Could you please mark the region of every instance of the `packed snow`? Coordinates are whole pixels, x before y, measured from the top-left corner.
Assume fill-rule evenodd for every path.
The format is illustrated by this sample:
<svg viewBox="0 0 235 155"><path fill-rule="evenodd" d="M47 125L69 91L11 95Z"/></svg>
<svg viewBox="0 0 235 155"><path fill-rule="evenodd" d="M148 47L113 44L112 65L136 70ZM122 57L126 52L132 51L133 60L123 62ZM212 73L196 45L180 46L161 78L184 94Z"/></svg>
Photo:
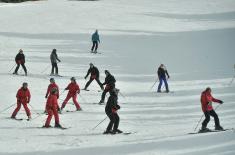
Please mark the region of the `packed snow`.
<svg viewBox="0 0 235 155"><path fill-rule="evenodd" d="M157 154L188 154L193 155L204 154L231 155L235 154L235 137L234 130L220 132L199 134L187 134L198 131L201 126L201 120L196 131L193 131L203 114L200 105L200 94L206 87L210 86L214 97L225 101L222 105L215 103L213 105L220 119L221 125L226 129L235 128L235 81L231 81L235 74L235 43L235 4L234 0L120 0L78 1L74 0L49 0L22 3L18 4L0 3L0 92L1 96L0 115L0 154L24 154L28 155L37 154L55 154L59 155L70 154L103 154L134 154L138 155ZM91 61L100 71L102 83L105 77L104 70L108 69L116 78L116 87L120 89L119 102L120 129L133 134L102 135L108 124L108 118L95 129L92 129L105 118L104 105L98 105L101 95L98 84L94 81L89 87L90 91L81 91L78 100L83 110L78 112L60 114L60 120L62 125L69 128L65 130L53 129L41 129L47 116L43 114L46 100L44 96L49 83L51 66L49 57L53 48L57 48L57 54L61 61L58 65L60 77L55 77L56 82L59 86L61 93L68 84L72 76L76 77L80 88L84 87L86 82L85 77ZM16 105L16 92L21 86L23 82L28 82L32 97L29 107L33 118L30 122L25 120L19 121L9 119ZM170 75L169 83L170 93L156 93L158 81L151 90L151 87L157 79L157 69L161 63L165 64ZM20 76L12 75L15 65L15 56L21 47L24 51L29 76L24 76L23 68L19 69ZM91 42L91 35L95 29L99 30L101 42L98 50L101 54L90 54ZM66 106L66 110L76 110L71 100ZM22 108L17 117L27 119L25 112ZM58 102L62 103L66 96L67 92L63 92ZM213 117L207 127L214 129ZM54 125L54 119L50 124ZM5 109L12 105L9 109Z"/></svg>

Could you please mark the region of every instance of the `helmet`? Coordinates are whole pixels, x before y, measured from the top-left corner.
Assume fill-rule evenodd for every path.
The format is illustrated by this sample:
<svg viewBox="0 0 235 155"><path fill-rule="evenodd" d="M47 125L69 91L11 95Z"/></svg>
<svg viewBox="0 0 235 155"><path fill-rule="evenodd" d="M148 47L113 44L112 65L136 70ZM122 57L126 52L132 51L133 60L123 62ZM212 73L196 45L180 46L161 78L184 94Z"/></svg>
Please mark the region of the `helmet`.
<svg viewBox="0 0 235 155"><path fill-rule="evenodd" d="M71 77L71 79L69 80L76 81L76 78L75 77Z"/></svg>
<svg viewBox="0 0 235 155"><path fill-rule="evenodd" d="M23 52L22 48L21 50L20 48L19 52Z"/></svg>
<svg viewBox="0 0 235 155"><path fill-rule="evenodd" d="M26 83L25 81L22 85L23 87L27 87L28 85L27 81Z"/></svg>
<svg viewBox="0 0 235 155"><path fill-rule="evenodd" d="M58 50L54 49L51 51L55 53L55 52Z"/></svg>
<svg viewBox="0 0 235 155"><path fill-rule="evenodd" d="M50 82L54 82L56 80L54 78L50 78Z"/></svg>
<svg viewBox="0 0 235 155"><path fill-rule="evenodd" d="M91 66L94 66L93 63L88 64Z"/></svg>

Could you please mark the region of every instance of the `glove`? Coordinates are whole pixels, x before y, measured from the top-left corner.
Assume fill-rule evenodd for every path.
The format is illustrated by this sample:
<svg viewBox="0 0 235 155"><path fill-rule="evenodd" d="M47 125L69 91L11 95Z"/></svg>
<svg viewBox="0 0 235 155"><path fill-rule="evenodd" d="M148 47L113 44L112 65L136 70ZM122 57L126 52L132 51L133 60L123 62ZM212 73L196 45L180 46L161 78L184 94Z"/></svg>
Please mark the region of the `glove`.
<svg viewBox="0 0 235 155"><path fill-rule="evenodd" d="M45 98L49 97L47 96L46 94Z"/></svg>
<svg viewBox="0 0 235 155"><path fill-rule="evenodd" d="M119 111L120 107L121 109L120 105L116 105L116 107Z"/></svg>
<svg viewBox="0 0 235 155"><path fill-rule="evenodd" d="M61 60L58 60L58 62L61 62Z"/></svg>
<svg viewBox="0 0 235 155"><path fill-rule="evenodd" d="M87 77L84 77L85 80Z"/></svg>
<svg viewBox="0 0 235 155"><path fill-rule="evenodd" d="M225 103L221 100L219 100L219 103L221 104Z"/></svg>
<svg viewBox="0 0 235 155"><path fill-rule="evenodd" d="M168 80L170 77L171 76L168 76Z"/></svg>

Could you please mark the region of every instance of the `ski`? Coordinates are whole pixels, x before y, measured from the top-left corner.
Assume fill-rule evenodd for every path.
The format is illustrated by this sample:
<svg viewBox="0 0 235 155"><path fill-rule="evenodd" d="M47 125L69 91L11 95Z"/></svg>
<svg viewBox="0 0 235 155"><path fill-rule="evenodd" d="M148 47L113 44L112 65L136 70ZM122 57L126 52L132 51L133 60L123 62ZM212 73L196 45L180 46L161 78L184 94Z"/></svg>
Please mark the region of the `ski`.
<svg viewBox="0 0 235 155"><path fill-rule="evenodd" d="M168 92L165 91L161 92L156 92L159 94L163 94L174 93L174 91L170 91Z"/></svg>
<svg viewBox="0 0 235 155"><path fill-rule="evenodd" d="M66 110L67 113L74 112L78 112L83 110Z"/></svg>
<svg viewBox="0 0 235 155"><path fill-rule="evenodd" d="M58 129L65 130L70 128L72 127L47 127L41 126L43 127L38 127L36 128L43 129Z"/></svg>
<svg viewBox="0 0 235 155"><path fill-rule="evenodd" d="M230 129L216 130L211 130L203 131L199 130L198 132L187 133L190 134L199 134L206 133L217 132L221 132L230 130L234 130L234 128L228 128Z"/></svg>

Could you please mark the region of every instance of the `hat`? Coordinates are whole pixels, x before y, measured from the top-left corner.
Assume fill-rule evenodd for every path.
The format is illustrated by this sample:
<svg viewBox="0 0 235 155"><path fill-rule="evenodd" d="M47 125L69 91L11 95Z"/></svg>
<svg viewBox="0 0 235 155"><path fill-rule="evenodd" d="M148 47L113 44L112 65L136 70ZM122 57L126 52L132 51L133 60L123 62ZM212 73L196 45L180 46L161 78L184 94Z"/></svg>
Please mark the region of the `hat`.
<svg viewBox="0 0 235 155"><path fill-rule="evenodd" d="M50 78L50 82L55 82L55 79L54 78Z"/></svg>
<svg viewBox="0 0 235 155"><path fill-rule="evenodd" d="M26 86L27 88L28 84L27 81L26 83L25 81L22 85L23 87Z"/></svg>
<svg viewBox="0 0 235 155"><path fill-rule="evenodd" d="M71 80L76 81L76 78L75 77L71 77L70 81Z"/></svg>

